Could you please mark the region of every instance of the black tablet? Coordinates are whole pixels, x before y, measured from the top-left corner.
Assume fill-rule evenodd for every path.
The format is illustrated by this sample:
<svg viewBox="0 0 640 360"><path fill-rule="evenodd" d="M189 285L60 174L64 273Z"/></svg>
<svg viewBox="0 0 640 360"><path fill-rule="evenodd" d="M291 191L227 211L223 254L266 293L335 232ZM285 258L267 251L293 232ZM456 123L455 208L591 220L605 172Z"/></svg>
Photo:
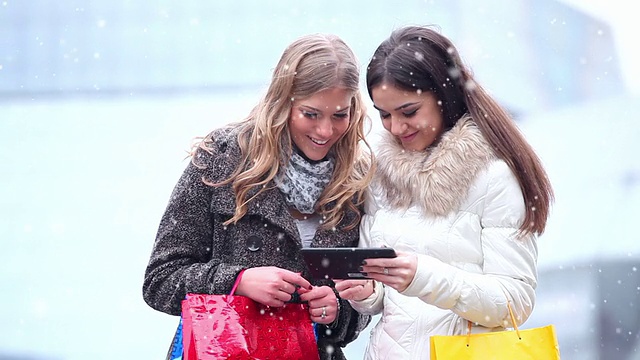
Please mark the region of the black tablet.
<svg viewBox="0 0 640 360"><path fill-rule="evenodd" d="M363 260L373 258L393 258L397 256L393 248L302 248L301 252L306 262L313 277L317 279L365 279L368 278L358 270L362 265Z"/></svg>

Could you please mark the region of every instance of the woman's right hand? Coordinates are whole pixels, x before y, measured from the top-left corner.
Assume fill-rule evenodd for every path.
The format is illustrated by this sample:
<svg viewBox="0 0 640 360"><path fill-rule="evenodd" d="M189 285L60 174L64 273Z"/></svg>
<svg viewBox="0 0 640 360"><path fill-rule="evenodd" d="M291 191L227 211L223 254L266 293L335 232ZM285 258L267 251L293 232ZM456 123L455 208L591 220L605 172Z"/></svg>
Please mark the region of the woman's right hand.
<svg viewBox="0 0 640 360"><path fill-rule="evenodd" d="M276 267L271 266L269 267L258 267L246 269L236 290L235 294L249 297L253 300L264 305L276 307L282 307L286 302L291 300L293 293L297 292L301 294L310 290L312 286L309 282L298 273Z"/></svg>
<svg viewBox="0 0 640 360"><path fill-rule="evenodd" d="M366 299L374 293L374 282L371 280L334 280L335 284L335 289L338 291L340 298L348 300L360 301Z"/></svg>

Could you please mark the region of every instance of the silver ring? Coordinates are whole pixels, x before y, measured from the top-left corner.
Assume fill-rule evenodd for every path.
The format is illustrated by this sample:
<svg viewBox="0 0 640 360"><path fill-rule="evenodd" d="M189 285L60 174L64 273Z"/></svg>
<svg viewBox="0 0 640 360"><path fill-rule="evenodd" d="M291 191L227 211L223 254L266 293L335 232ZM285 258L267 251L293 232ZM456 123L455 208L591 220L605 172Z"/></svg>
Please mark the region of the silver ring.
<svg viewBox="0 0 640 360"><path fill-rule="evenodd" d="M325 319L327 315L326 310L326 306L323 306L322 309L321 319Z"/></svg>
<svg viewBox="0 0 640 360"><path fill-rule="evenodd" d="M384 275L389 275L389 269L385 267L384 266L383 271Z"/></svg>

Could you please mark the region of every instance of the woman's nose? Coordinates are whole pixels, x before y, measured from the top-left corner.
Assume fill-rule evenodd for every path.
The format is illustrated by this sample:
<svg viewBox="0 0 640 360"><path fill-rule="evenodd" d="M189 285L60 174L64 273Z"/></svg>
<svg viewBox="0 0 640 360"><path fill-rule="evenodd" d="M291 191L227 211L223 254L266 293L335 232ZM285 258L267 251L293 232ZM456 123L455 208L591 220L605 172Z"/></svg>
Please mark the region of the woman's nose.
<svg viewBox="0 0 640 360"><path fill-rule="evenodd" d="M333 133L333 125L330 119L324 118L320 120L319 120L316 128L318 136L323 138L324 139L331 137Z"/></svg>
<svg viewBox="0 0 640 360"><path fill-rule="evenodd" d="M399 136L403 134L406 128L406 124L402 121L395 117L391 117L391 133L396 136Z"/></svg>

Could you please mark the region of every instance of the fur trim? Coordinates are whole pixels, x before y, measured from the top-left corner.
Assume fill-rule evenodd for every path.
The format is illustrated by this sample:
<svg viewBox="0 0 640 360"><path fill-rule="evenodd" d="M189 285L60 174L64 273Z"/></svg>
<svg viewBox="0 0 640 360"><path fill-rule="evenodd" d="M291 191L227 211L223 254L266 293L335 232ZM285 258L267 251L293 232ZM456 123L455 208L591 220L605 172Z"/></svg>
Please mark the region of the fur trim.
<svg viewBox="0 0 640 360"><path fill-rule="evenodd" d="M442 216L458 208L467 194L472 182L480 171L486 168L491 160L497 158L477 126L470 117L466 116L458 121L453 128L443 134L439 142L421 152L405 151L399 141L391 133L386 133L380 143L380 150L377 156L376 184L385 192L387 200L392 207L406 209L413 205L420 206L427 214Z"/></svg>

